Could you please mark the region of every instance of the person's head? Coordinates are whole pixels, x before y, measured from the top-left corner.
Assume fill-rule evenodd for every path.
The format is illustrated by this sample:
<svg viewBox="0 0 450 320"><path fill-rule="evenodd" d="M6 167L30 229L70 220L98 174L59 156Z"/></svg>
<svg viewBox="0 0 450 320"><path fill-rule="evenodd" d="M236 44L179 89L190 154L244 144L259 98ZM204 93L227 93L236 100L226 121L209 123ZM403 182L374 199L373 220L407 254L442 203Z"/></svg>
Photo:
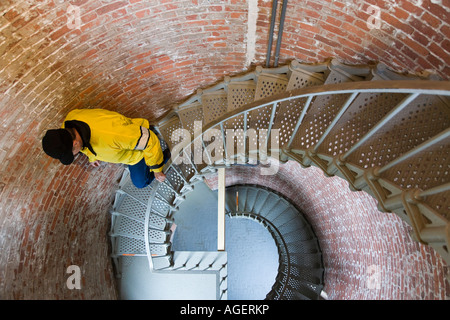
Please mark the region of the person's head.
<svg viewBox="0 0 450 320"><path fill-rule="evenodd" d="M60 160L61 164L67 165L71 164L74 160L74 156L79 153L83 146L83 143L76 129L72 128L68 128L64 129L54 129L48 130L42 140L42 146L45 153L53 158Z"/></svg>

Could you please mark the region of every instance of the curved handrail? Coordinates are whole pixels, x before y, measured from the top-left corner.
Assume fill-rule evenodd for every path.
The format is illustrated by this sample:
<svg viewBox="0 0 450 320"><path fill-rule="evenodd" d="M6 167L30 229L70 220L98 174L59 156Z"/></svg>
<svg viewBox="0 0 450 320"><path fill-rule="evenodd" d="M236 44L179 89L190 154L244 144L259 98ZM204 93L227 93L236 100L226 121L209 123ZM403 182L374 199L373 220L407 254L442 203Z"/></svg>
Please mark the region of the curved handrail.
<svg viewBox="0 0 450 320"><path fill-rule="evenodd" d="M224 122L245 114L247 112L272 105L275 106L279 103L285 101L334 94L386 93L401 93L435 95L450 96L450 81L431 81L409 80L383 80L379 81L366 81L323 85L297 89L283 93L277 94L242 106L232 111L228 112L202 127L202 135L209 130L214 128ZM202 137L198 136L184 146L182 151L193 145L195 140ZM180 158L179 154L173 154L171 163Z"/></svg>
<svg viewBox="0 0 450 320"><path fill-rule="evenodd" d="M148 259L150 270L153 270L153 264L151 251L150 249L149 236L148 232L149 228L150 215L152 207L152 203L153 203L156 196L157 190L159 186L159 181L155 180L153 181L154 185L149 196L148 204L146 210L144 222L144 237L146 254Z"/></svg>
<svg viewBox="0 0 450 320"><path fill-rule="evenodd" d="M365 81L323 85L297 89L274 95L242 106L232 111L226 113L202 127L201 135L197 136L188 143L182 146L182 154L187 148L191 148L196 139L201 139L204 133L211 129L218 127L226 121L246 114L251 111L272 105L275 109L278 103L303 98L307 98L311 99L318 96L329 95L347 94L374 93L403 93L417 96L422 95L427 95L450 96L450 81L433 81L411 80L383 80L379 81ZM146 235L148 228L148 221L151 210L151 202L155 198L158 185L157 181L149 201L149 205L146 214ZM164 167L165 172L181 157L177 151L177 154L172 153L172 159ZM151 251L147 240L146 242L146 248L150 263L151 265ZM165 122L168 118L163 118L159 123ZM369 188L373 189L373 185L369 185ZM195 164L191 164L195 169ZM375 195L377 190L373 190ZM382 201L384 199L377 199ZM171 137L165 137L166 139Z"/></svg>

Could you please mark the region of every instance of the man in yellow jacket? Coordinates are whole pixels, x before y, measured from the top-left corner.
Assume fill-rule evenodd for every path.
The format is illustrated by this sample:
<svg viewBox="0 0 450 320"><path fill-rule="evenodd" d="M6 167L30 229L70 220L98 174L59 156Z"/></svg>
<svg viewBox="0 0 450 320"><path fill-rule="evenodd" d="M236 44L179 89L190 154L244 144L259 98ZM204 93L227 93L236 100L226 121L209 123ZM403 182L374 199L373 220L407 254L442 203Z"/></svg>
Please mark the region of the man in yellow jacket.
<svg viewBox="0 0 450 320"><path fill-rule="evenodd" d="M150 184L155 178L162 183L165 178L163 167L170 157L170 152L167 146L150 128L148 120L140 118L130 119L116 112L100 109L76 109L68 113L60 129L54 129L48 130L42 140L42 145L46 154L60 161L64 166L72 163L76 154L80 152L86 155L93 166L99 166L100 162L121 163L129 165L131 179L136 187L143 188Z"/></svg>

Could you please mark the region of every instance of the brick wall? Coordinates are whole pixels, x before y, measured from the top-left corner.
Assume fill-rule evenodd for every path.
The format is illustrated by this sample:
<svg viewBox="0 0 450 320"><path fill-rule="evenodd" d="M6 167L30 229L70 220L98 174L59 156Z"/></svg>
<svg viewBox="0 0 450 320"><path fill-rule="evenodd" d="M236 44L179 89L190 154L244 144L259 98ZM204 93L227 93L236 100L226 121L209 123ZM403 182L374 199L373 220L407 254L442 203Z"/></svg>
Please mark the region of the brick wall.
<svg viewBox="0 0 450 320"><path fill-rule="evenodd" d="M0 299L94 299L112 299L117 298L108 253L109 207L123 166L106 165L98 170L89 167L85 159L77 160L78 164L65 168L42 153L40 140L47 129L59 127L67 112L75 108L97 107L118 111L131 117L146 117L151 120L161 116L171 108L170 104L186 97L199 87L216 81L226 74L241 71L245 55L244 46L246 3L241 1L229 6L221 1L98 1L79 0L65 1L44 0L40 1L2 1L0 7L0 160L2 167L0 178ZM66 268L71 265L78 265L83 275L82 290L69 290L66 286Z"/></svg>
<svg viewBox="0 0 450 320"><path fill-rule="evenodd" d="M445 79L449 79L450 69L448 62L450 58L450 3L446 1L433 1L429 0L413 1L378 0L354 1L309 0L307 1L289 1L287 11L280 55L280 63L294 58L309 62L321 61L331 56L339 58L343 62L354 64L362 64L371 61L382 61L392 69L401 72L414 72L419 73L426 71L434 73ZM271 14L266 2L260 25L261 33L267 32L268 28L265 22ZM266 48L265 37L259 43L261 48ZM258 50L262 55L265 51Z"/></svg>
<svg viewBox="0 0 450 320"><path fill-rule="evenodd" d="M116 298L115 284L109 258L110 251L108 234L109 228L109 210L119 175L118 166L106 166L96 169L91 168L86 159L78 157L72 166L62 168L53 161L39 156L40 149L22 145L13 160L6 159L1 166L6 172L2 173L1 213L0 217L1 235L0 244L2 252L0 260L0 299L107 299ZM67 268L72 265L80 267L81 289L69 289L65 283L72 273L67 273Z"/></svg>
<svg viewBox="0 0 450 320"><path fill-rule="evenodd" d="M230 75L241 73L249 69L248 60L260 66L265 61L271 5L269 1L262 0L257 3L256 34L248 33L248 2L243 0L181 0L177 1L111 0L46 0L34 1L2 0L0 6L0 159L2 166L0 177L0 298L72 298L83 299L116 297L107 252L108 208L122 168L113 164L94 170L81 158L76 165L65 168L43 154L39 143L46 129L58 127L68 111L75 108L98 107L118 111L130 117L146 117L151 120L161 117L171 109L173 103L181 101L200 87L206 87ZM444 62L449 61L449 1L409 1L394 1L312 1L289 1L280 63L296 58L303 61L316 62L335 56L347 63L364 63L370 60L379 60L398 70L420 71L430 69L449 79L450 70ZM83 290L68 290L65 284L67 265L79 265L83 274ZM366 21L370 16L365 10L370 3L379 6L382 20L380 29L368 29ZM248 57L247 42L250 38L255 40L256 55Z"/></svg>
<svg viewBox="0 0 450 320"><path fill-rule="evenodd" d="M323 255L325 268L325 290L330 299L445 299L450 297L450 287L446 277L449 268L442 259L432 248L419 244L410 237L411 228L395 214L378 212L376 201L364 192L351 192L347 182L338 177L326 178L320 169L313 167L304 169L295 161L280 165L277 176L261 175L260 169L237 167L226 169L226 185L243 184L255 184L270 188L286 196L302 210L312 226L319 240ZM217 189L217 175L211 175L206 181L210 188Z"/></svg>

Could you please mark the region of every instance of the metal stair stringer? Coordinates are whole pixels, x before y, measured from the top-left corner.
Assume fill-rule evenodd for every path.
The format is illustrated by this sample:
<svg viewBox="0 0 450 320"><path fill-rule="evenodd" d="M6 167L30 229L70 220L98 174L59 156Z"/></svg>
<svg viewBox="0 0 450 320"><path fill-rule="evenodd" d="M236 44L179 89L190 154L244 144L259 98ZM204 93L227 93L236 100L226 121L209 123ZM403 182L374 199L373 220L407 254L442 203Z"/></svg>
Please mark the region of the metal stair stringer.
<svg viewBox="0 0 450 320"><path fill-rule="evenodd" d="M450 242L448 202L441 200L450 198L450 183L446 174L437 179L435 167L444 168L448 165L450 131L445 121L438 129L432 122L448 119L450 82L405 78L377 66L347 66L332 60L322 64L310 65L294 62L289 66L267 70L262 68L243 76L229 78L212 88L203 90L179 107L168 117L159 122L156 127L172 150L180 140L176 129L192 128L192 119L201 120L203 124L201 134L213 129L220 133L223 150L227 150L226 141L227 129L241 129L243 134L235 136L234 142L245 146L244 153L226 161L198 164L194 163L192 143L187 146L191 152L180 150L172 159L183 157L183 161L167 163L165 173L171 171L179 181L170 184L178 196L168 198L157 194L160 185L155 184L151 211L159 212L176 208L175 199L179 202L196 181L201 181L205 173L204 169L223 166L249 164L251 142L246 135L248 129L267 130L269 134L265 141L257 135L256 159L260 161L272 156L296 161L305 167L313 165L319 167L328 175L336 175L348 181L352 189L366 191L378 201L380 210L394 212L415 228L416 239L435 248L446 261L450 261L448 247ZM395 114L406 119L404 128L419 108L433 110L430 117L420 117L423 126L414 126L420 130L396 139L402 143L412 139L414 133L419 136L423 127L428 126L428 133L391 156L389 146L368 143L396 133ZM272 96L258 96L256 91L261 92L261 84L268 79L283 79L287 91L265 90L276 94ZM387 105L376 114L370 116L370 122L359 126L356 117L368 122L368 115L383 101L389 100L397 95L394 105ZM414 181L415 175L410 166L419 167L426 164L425 174L416 177L422 182ZM274 148L270 145L271 129L277 129L279 145ZM219 107L208 105L207 101L216 95L220 97ZM190 112L191 120L182 113L194 105L198 113ZM201 153L208 155L207 142L200 145ZM378 148L375 155L363 150L374 146ZM252 205L256 210L261 204L256 200L261 195L255 194L255 201ZM432 171L433 184L424 184ZM378 163L373 159L381 156L383 161ZM226 92L227 112L223 107ZM437 102L429 96L436 96L441 102ZM238 158L243 159L243 163L235 163ZM302 82L303 75L310 80ZM147 252L151 245L146 241ZM267 149L262 148L261 143L266 144ZM419 161L428 157L431 161ZM309 138L310 145L303 143ZM113 217L112 225L118 220ZM174 134L178 140L171 139ZM146 223L151 224L148 217Z"/></svg>
<svg viewBox="0 0 450 320"><path fill-rule="evenodd" d="M262 224L271 234L277 246L279 255L279 263L278 274L271 290L267 295L266 299L284 300L299 299L319 299L324 285L324 267L321 252L317 238L302 212L280 194L265 187L254 185L241 185L228 186L226 190L227 206L227 214L232 217L252 219ZM265 205L255 206L257 200Z"/></svg>
<svg viewBox="0 0 450 320"><path fill-rule="evenodd" d="M267 157L274 153L281 160L295 160L305 167L312 165L319 167L328 175L337 175L347 180L353 190L362 190L367 192L378 200L380 211L393 211L416 229L417 239L434 247L446 260L450 260L448 249L449 242L448 223L450 214L447 210L448 206L438 198L448 198L449 191L448 180L444 177L429 190L423 190L419 187L415 192L418 196L403 198L410 191L397 184L403 177L390 177L385 175L392 170L390 164L382 170L385 177L379 177L376 164L361 165L362 156L367 158L367 152L354 152L371 145L366 143L371 135L373 139L380 139L377 134L387 129L389 125L395 127L395 117L391 116L401 109L406 111L406 127L410 117L411 108L422 106L431 110L438 109L430 121L436 121L441 118L448 119L448 107L449 87L448 82L429 80L420 76L413 77L401 75L387 70L380 64L364 66L348 66L333 60L316 67L292 62L289 72L285 67L279 74L293 75L294 66L306 74L313 73L317 83L259 99L250 103L242 98L242 105L234 105L231 109L203 127L203 132L210 129L220 130L225 141L227 129L242 129L241 134L234 138L234 143L246 146L244 153L230 160L226 165L233 165L237 159L244 159L244 164L248 163L249 155L248 147L251 143L248 136L244 139L247 130L252 128L261 129L278 129L279 147L267 149ZM440 154L437 166L446 167L446 149L448 145L447 135L443 129L448 125L444 121L439 128L426 124L434 130L422 138L431 140L426 147L414 144L401 152L410 157L420 152L424 157L428 151ZM258 86L259 79L270 78L262 75L265 70L261 68L258 74L243 81L247 86L253 82ZM334 111L323 114L324 109L317 100L334 107ZM238 82L232 79L228 81L228 96L230 96L230 83L236 83L235 91L239 91ZM356 117L371 122L361 126L356 123ZM388 159L389 155L388 146L379 150ZM300 139L310 139L310 145L299 143ZM335 138L338 132L351 132L339 138ZM380 103L386 103L383 109L375 110ZM312 131L308 128L321 126L319 131ZM417 180L426 181L426 174ZM342 139L346 139L347 143L337 143ZM354 134L354 128L363 129ZM258 153L258 159L263 160L262 154ZM407 157L402 159L403 163L408 162ZM400 157L401 153L397 153L393 157ZM271 70L275 75L279 70ZM421 121L429 117L421 117ZM398 161L392 165L400 165ZM417 210L424 212L417 214ZM421 134L413 131L417 135Z"/></svg>

